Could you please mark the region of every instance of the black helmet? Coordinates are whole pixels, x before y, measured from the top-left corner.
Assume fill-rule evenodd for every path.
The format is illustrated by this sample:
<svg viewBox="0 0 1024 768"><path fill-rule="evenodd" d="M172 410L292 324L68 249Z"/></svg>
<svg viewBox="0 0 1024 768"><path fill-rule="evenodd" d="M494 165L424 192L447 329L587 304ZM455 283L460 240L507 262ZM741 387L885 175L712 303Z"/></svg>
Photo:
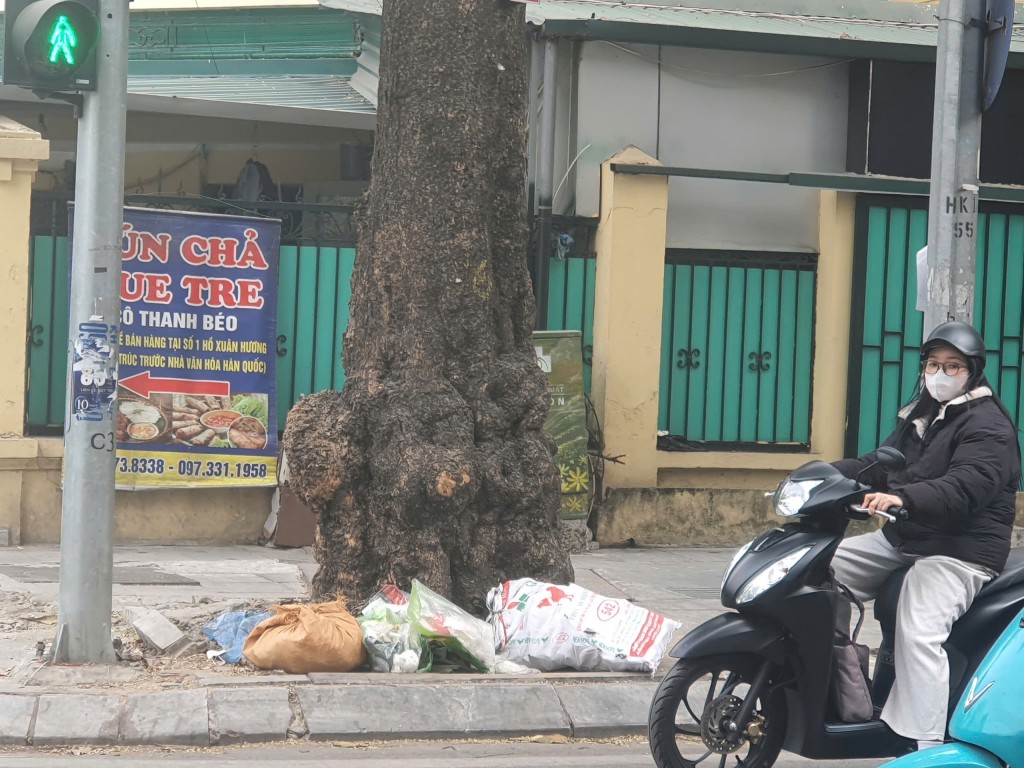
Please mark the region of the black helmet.
<svg viewBox="0 0 1024 768"><path fill-rule="evenodd" d="M984 364L986 353L984 341L981 335L971 326L963 322L951 321L937 326L930 334L922 346L922 356L926 355L930 350L940 346L949 346L955 349L969 359L974 358Z"/></svg>

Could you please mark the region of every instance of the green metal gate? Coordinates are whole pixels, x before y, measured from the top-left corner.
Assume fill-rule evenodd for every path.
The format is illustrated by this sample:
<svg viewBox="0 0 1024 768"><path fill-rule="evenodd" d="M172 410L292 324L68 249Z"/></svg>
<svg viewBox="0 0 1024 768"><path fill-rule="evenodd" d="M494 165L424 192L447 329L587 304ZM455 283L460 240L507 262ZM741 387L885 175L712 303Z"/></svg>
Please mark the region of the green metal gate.
<svg viewBox="0 0 1024 768"><path fill-rule="evenodd" d="M163 207L177 207L280 217L283 225L279 284L277 354L278 427L283 430L288 410L300 397L325 389L341 389L345 379L341 348L349 316L350 285L355 253L349 207L290 203L236 203L212 200L194 201L175 198L128 198L128 204L157 202ZM69 274L66 229L66 197L38 195L33 200L33 232L32 239L26 425L31 433L61 433L64 425L67 359Z"/></svg>
<svg viewBox="0 0 1024 768"><path fill-rule="evenodd" d="M283 431L288 411L301 397L323 390L342 390L345 378L342 356L344 334L348 327L351 278L356 251L350 247L313 246L282 246L278 306L277 337L278 347L277 388L279 429Z"/></svg>
<svg viewBox="0 0 1024 768"><path fill-rule="evenodd" d="M811 396L817 255L805 253L762 253L719 251L669 250L666 255L663 309L662 350L659 420L659 448L673 450L736 449L750 450L808 450L810 441Z"/></svg>
<svg viewBox="0 0 1024 768"><path fill-rule="evenodd" d="M68 364L69 282L67 236L33 236L31 243L31 279L29 303L29 337L26 394L27 405L26 424L30 433L53 428L63 429L65 412L66 379Z"/></svg>
<svg viewBox="0 0 1024 768"><path fill-rule="evenodd" d="M850 367L849 408L846 454L859 455L873 449L894 429L897 410L913 396L920 374L919 350L923 339L923 313L916 311L916 254L927 242L927 199L862 197L858 202ZM986 376L1018 422L1024 403L1021 374L1022 346L1022 292L1024 288L1024 211L1018 206L983 203L979 215L974 322L985 339L987 354Z"/></svg>
<svg viewBox="0 0 1024 768"><path fill-rule="evenodd" d="M281 247L280 280L277 329L277 366L278 426L283 430L288 410L302 396L326 389L342 389L345 375L342 360L342 344L349 317L350 282L355 256L355 248L292 245ZM64 422L66 383L68 323L68 267L67 238L37 236L33 238L30 313L29 379L27 390L27 425L32 432L61 430Z"/></svg>
<svg viewBox="0 0 1024 768"><path fill-rule="evenodd" d="M326 389L341 390L345 379L342 355L344 334L348 326L355 239L348 207L291 203L245 203L204 199L199 202L185 198L127 197L127 204L145 204L279 217L283 221L278 312L277 366L278 423L282 431L289 408L302 396ZM31 433L62 433L65 408L68 324L67 197L37 194L33 201L33 213L26 425ZM579 330L583 332L585 386L589 392L591 364L596 261L589 251L586 256L550 259L549 328L553 330Z"/></svg>
<svg viewBox="0 0 1024 768"><path fill-rule="evenodd" d="M596 260L592 257L571 257L562 259L552 258L549 264L548 322L546 330L577 330L582 332L584 371L584 387L586 394L590 392L593 346L593 327L596 269Z"/></svg>

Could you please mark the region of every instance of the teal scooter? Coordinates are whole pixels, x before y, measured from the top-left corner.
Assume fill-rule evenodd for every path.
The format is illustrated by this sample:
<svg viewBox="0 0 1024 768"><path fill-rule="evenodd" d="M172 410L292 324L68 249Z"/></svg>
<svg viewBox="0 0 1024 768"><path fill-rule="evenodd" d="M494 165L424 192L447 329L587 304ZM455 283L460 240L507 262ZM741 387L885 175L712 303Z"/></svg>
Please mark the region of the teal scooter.
<svg viewBox="0 0 1024 768"><path fill-rule="evenodd" d="M1024 713L1021 689L1024 678L1024 610L1013 619L994 644L977 669L951 717L948 730L953 742L907 755L885 764L885 768L1000 768L1024 766Z"/></svg>

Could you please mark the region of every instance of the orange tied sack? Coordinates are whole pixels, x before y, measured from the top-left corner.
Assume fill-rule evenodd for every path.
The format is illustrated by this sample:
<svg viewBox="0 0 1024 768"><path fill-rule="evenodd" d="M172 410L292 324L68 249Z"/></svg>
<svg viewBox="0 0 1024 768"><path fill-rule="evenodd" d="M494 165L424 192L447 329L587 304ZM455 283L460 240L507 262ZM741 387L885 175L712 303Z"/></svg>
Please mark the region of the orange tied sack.
<svg viewBox="0 0 1024 768"><path fill-rule="evenodd" d="M362 630L356 618L348 612L344 599L339 598L332 602L313 604L296 604L273 606L275 615L257 625L246 640L243 654L255 667L263 669L279 669L292 674L302 674L312 672L347 672L362 666L366 661Z"/></svg>

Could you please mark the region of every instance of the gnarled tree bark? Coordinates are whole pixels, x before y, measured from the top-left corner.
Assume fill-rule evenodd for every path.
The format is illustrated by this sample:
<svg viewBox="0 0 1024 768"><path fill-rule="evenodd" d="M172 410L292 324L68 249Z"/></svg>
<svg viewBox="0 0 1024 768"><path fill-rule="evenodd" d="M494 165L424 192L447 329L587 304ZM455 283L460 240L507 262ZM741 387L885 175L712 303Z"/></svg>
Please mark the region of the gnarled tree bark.
<svg viewBox="0 0 1024 768"><path fill-rule="evenodd" d="M466 607L481 610L487 591L505 578L531 577L565 584L573 575L559 517L559 479L552 442L542 431L549 402L545 377L537 364L531 336L535 309L526 263L527 235L525 212L527 44L523 5L505 0L384 0L377 138L352 283L351 317L344 348L347 379L343 392L321 392L303 400L290 411L284 438L294 490L318 515L316 595L342 593L357 606L386 582L406 586L415 577Z"/></svg>

